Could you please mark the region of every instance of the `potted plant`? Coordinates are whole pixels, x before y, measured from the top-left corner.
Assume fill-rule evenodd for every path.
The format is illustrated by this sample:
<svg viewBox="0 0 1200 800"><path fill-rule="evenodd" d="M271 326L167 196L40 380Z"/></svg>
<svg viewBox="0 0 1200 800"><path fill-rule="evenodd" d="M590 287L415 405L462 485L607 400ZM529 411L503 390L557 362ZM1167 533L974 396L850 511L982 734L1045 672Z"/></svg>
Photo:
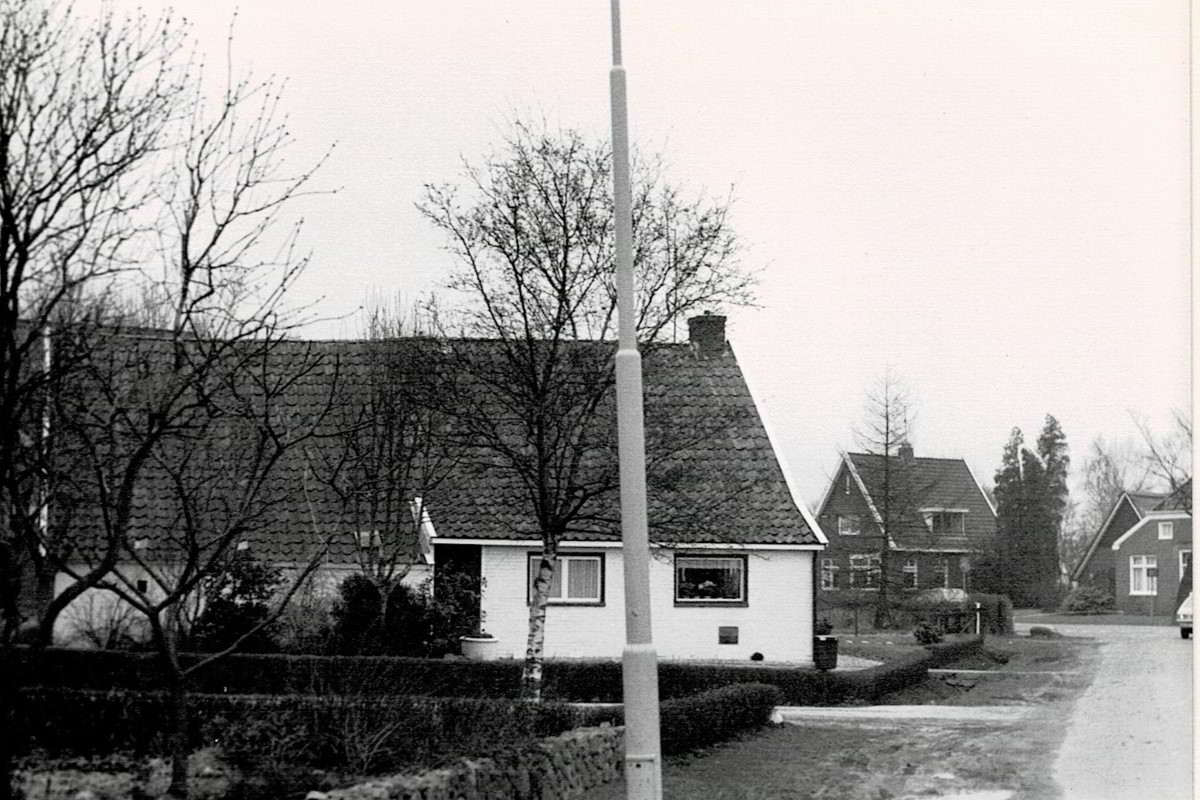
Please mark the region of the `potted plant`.
<svg viewBox="0 0 1200 800"><path fill-rule="evenodd" d="M462 655L468 659L484 661L494 660L499 657L499 640L483 628L483 615L481 611L479 622L471 632L459 638Z"/></svg>
<svg viewBox="0 0 1200 800"><path fill-rule="evenodd" d="M813 657L815 667L819 670L825 671L834 669L837 665L838 647L838 639L831 635L833 628L828 619L821 619L814 624Z"/></svg>

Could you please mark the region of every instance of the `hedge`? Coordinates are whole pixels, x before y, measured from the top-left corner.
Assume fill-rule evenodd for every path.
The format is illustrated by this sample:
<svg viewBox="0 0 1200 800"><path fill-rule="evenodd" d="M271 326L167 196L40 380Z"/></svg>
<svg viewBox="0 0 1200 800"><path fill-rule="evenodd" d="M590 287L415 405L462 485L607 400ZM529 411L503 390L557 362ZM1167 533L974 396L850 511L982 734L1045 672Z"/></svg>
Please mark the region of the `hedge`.
<svg viewBox="0 0 1200 800"><path fill-rule="evenodd" d="M194 748L217 744L233 763L288 762L319 768L365 772L430 767L464 755L485 755L516 743L527 742L612 718L612 711L554 703L532 704L498 700L396 696L234 695L190 694L191 723L188 739ZM56 688L34 688L19 691L13 717L15 741L24 743L22 749L52 755L92 756L120 752L136 755L160 755L168 752L166 734L171 714L167 693L118 690L103 692Z"/></svg>
<svg viewBox="0 0 1200 800"><path fill-rule="evenodd" d="M431 697L514 699L519 685L521 662L513 660L487 662L379 657L341 657L234 654L203 669L193 677L192 691L213 694L421 695ZM732 684L763 683L778 686L787 705L832 705L875 696L890 691L897 681L918 682L939 652L954 652L958 644L951 642L909 659L859 671L821 672L808 668L742 663L713 664L673 661L659 663L659 693L663 700L691 695ZM162 690L164 685L152 655L126 652L52 649L39 653L21 651L13 667L22 685L101 690L112 689ZM619 702L622 697L621 663L617 661L547 661L545 668L544 697L549 700L579 702Z"/></svg>
<svg viewBox="0 0 1200 800"><path fill-rule="evenodd" d="M218 745L233 764L288 763L364 774L436 766L458 757L491 755L521 744L583 726L622 723L621 708L589 708L557 703L534 704L492 700L400 696L228 695L196 694L189 697L191 716L189 739L193 748ZM118 690L103 692L56 688L22 689L12 716L16 738L26 752L36 750L49 755L95 756L120 752L136 755L159 755L168 752L166 734L171 712L167 693ZM782 695L776 686L741 684L663 702L660 711L664 753L684 753L764 725Z"/></svg>

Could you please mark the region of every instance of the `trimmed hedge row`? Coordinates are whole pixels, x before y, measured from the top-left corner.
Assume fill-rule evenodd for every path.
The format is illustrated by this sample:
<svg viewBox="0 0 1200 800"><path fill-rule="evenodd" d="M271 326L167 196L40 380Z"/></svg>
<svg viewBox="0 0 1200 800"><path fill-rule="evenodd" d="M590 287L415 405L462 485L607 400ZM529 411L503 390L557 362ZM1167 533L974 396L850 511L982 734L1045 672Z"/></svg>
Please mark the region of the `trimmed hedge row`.
<svg viewBox="0 0 1200 800"><path fill-rule="evenodd" d="M485 662L377 657L340 657L234 654L198 672L191 687L196 693L221 694L411 695L466 698L515 698L522 663L512 660ZM787 705L832 705L875 696L922 679L926 667L948 663L936 654L957 652L958 646L979 647L977 638L936 645L929 653L865 670L848 672L821 672L804 668L742 664L702 664L672 661L659 663L659 689L662 700L691 695L732 684L757 682L778 686ZM13 665L22 685L101 690L111 689L162 690L164 686L153 655L104 651L51 649L39 654L24 650ZM580 702L620 702L622 695L621 663L616 661L547 661L545 668L544 696L549 700Z"/></svg>
<svg viewBox="0 0 1200 800"><path fill-rule="evenodd" d="M219 745L232 763L285 762L315 767L365 772L433 766L464 755L484 755L515 743L527 742L612 718L612 711L551 703L533 704L496 700L394 696L237 695L190 694L191 723L188 736L193 747ZM19 691L14 716L16 738L28 751L37 750L53 755L97 755L115 752L143 755L166 754L170 707L167 693L118 690L103 692L57 688L34 688Z"/></svg>
<svg viewBox="0 0 1200 800"><path fill-rule="evenodd" d="M189 739L194 748L216 744L233 764L285 763L362 773L432 767L463 756L487 756L518 745L588 725L622 724L621 708L588 708L556 703L534 704L495 700L399 696L229 695L198 694L189 696L191 715ZM26 751L38 750L49 755L91 756L119 752L141 755L166 754L170 703L166 693L117 690L102 692L56 688L23 689L18 695L13 721L16 737ZM781 696L776 686L740 684L662 703L660 711L664 753L682 753L764 725Z"/></svg>

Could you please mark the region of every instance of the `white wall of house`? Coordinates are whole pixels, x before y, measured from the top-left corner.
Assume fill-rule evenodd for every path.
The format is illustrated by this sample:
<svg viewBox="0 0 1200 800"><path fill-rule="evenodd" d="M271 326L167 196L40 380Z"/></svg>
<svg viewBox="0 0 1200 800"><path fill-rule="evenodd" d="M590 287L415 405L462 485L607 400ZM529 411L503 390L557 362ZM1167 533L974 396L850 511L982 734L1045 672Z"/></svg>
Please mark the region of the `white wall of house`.
<svg viewBox="0 0 1200 800"><path fill-rule="evenodd" d="M101 633L119 625L135 638L144 638L147 632L144 618L115 594L104 589L88 589L59 615L54 627L54 643L60 645L85 647L94 645L94 636L88 636L87 631ZM359 570L358 565L326 565L313 572L311 591L314 596L336 598L339 585L345 578ZM147 597L157 598L162 596L162 592L145 570L133 564L125 564L118 569L136 586L139 580L145 581ZM419 564L413 566L401 581L405 584L414 587L421 586L432 574L432 566ZM68 574L61 573L56 577L55 594L59 594L74 581ZM288 587L297 572L296 567L281 566L284 574L284 586ZM87 570L80 564L75 571L81 573Z"/></svg>
<svg viewBox="0 0 1200 800"><path fill-rule="evenodd" d="M761 652L767 662L809 663L812 659L812 551L788 550L698 550L685 552L718 556L733 553L746 556L747 600L744 606L689 606L675 603L675 551L657 551L650 564L651 609L654 643L660 658L748 661L752 653ZM592 548L583 545L561 548L564 556L574 552L604 553L604 605L552 605L548 608L545 647L547 657L620 657L624 643L624 591L622 554L618 548ZM481 606L485 615L484 628L499 639L502 655L522 658L526 648L529 609L527 604L528 556L537 546L482 546L481 571L485 581ZM738 644L718 644L719 627L737 627Z"/></svg>

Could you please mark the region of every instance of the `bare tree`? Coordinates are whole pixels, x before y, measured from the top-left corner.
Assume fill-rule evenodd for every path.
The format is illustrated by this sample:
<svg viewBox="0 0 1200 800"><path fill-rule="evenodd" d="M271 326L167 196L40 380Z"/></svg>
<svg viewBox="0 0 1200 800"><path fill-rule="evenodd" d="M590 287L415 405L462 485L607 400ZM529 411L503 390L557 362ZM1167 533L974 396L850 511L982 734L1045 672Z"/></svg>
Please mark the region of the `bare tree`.
<svg viewBox="0 0 1200 800"><path fill-rule="evenodd" d="M1173 409L1170 430L1162 435L1154 433L1145 415L1130 411L1130 416L1138 430L1143 446L1142 460L1147 474L1173 494L1181 489L1191 479L1192 459L1192 423L1190 415L1185 410Z"/></svg>
<svg viewBox="0 0 1200 800"><path fill-rule="evenodd" d="M449 285L466 299L456 321L462 332L488 341L450 341L457 372L468 377L453 402L456 428L475 452L474 468L493 474L525 502L521 534L539 536L543 549L533 585L521 696L540 699L546 607L560 541L571 532L594 532L612 518L617 481L612 360L616 319L610 149L573 131L553 133L518 122L502 149L477 167L467 165L464 177L471 198L464 206L455 187L431 184L419 209L446 237L458 264ZM636 323L640 342L650 346L670 338L677 322L705 306L749 302L751 278L739 267L736 238L728 224L728 205L704 200L687 201L663 179L659 161L636 168L633 217L635 269L640 288Z"/></svg>
<svg viewBox="0 0 1200 800"><path fill-rule="evenodd" d="M432 337L415 335L414 324L395 306L377 306L368 311L365 334L352 357L359 362L343 376L330 420L334 433L314 449L315 477L333 492L339 503L349 542L362 574L371 580L382 600L382 618L387 619L393 592L417 561L422 527L428 524L427 505L457 461L456 439L451 435L446 400L453 395L454 371L449 369L442 345Z"/></svg>
<svg viewBox="0 0 1200 800"><path fill-rule="evenodd" d="M855 433L860 445L873 457L869 469L872 474L864 477L872 488L872 496L878 516L876 522L879 550L878 587L875 610L875 628L888 628L892 623L893 590L896 590L892 558L897 537L907 528L924 524L915 516L920 488L911 463L911 428L914 412L909 391L901 378L888 368L866 395L863 424Z"/></svg>
<svg viewBox="0 0 1200 800"><path fill-rule="evenodd" d="M0 0L0 377L0 489L3 493L5 590L22 591L13 574L31 563L41 583L66 575L65 589L39 598L37 643L48 643L60 612L93 588L110 590L145 618L176 691L176 734L186 713L184 669L175 648L176 622L205 575L218 568L227 552L259 527L277 501L268 489L273 471L302 448L322 412L298 422L283 404L295 387L321 364L315 352L283 345L298 320L281 312L284 294L309 259L296 251L297 226L280 225L284 206L307 192L313 169L290 173L283 160L290 142L277 81L230 78L214 102L208 102L200 65L188 60L189 29L169 15L155 20L106 9L94 20L32 0ZM172 794L186 795L186 741L176 736ZM16 603L4 599L6 642L16 630Z"/></svg>

